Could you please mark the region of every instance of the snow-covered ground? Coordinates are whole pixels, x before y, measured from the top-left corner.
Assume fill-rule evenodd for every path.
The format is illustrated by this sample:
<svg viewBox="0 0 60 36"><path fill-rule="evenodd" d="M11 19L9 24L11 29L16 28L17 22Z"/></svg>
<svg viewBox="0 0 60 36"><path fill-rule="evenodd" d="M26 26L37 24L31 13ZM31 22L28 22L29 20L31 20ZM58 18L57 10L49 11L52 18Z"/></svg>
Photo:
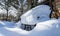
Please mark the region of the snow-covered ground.
<svg viewBox="0 0 60 36"><path fill-rule="evenodd" d="M22 28L16 27L17 25L15 23L11 22L4 21L0 21L0 36L60 36L59 32L60 34L60 21L59 23L60 19L50 19L52 20L48 20L43 22L38 23L34 29L30 31L26 31L21 29ZM20 24L19 22L18 24Z"/></svg>

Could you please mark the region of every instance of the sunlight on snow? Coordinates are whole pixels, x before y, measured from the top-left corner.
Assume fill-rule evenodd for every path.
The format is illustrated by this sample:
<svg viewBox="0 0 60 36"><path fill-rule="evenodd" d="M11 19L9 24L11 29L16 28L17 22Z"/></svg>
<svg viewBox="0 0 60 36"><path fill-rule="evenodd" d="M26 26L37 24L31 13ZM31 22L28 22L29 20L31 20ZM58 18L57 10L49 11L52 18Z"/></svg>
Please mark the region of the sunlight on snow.
<svg viewBox="0 0 60 36"><path fill-rule="evenodd" d="M0 24L6 25L5 24L5 23L1 21L0 20Z"/></svg>
<svg viewBox="0 0 60 36"><path fill-rule="evenodd" d="M58 23L56 26L57 30L59 27Z"/></svg>
<svg viewBox="0 0 60 36"><path fill-rule="evenodd" d="M48 30L54 27L56 27L56 26L58 22L57 20L49 20L47 21L38 23L36 27L35 26L36 31L44 30ZM57 25L57 27L58 27L58 26Z"/></svg>
<svg viewBox="0 0 60 36"><path fill-rule="evenodd" d="M4 36L4 35L0 33L0 36Z"/></svg>
<svg viewBox="0 0 60 36"><path fill-rule="evenodd" d="M8 28L6 27L4 28L10 31L15 32L19 34L27 35L27 34L31 33L31 31L27 31L23 30L20 28Z"/></svg>

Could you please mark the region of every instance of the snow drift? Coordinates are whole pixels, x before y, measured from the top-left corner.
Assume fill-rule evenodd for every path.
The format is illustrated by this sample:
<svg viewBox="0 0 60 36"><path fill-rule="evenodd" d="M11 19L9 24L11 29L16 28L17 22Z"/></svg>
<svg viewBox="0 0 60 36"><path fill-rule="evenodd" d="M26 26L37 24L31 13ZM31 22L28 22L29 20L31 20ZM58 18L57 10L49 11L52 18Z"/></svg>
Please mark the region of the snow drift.
<svg viewBox="0 0 60 36"><path fill-rule="evenodd" d="M6 22L6 21L3 22L3 21L0 21L0 24L2 24L3 26L2 26L2 28L0 27L0 36L60 36L59 32L60 33L60 22L59 22L60 20L59 19L58 20L56 19L47 20L47 21L41 22L37 24L36 27L32 30L31 31L26 31L21 29L21 28L18 28L18 27L13 27L13 28L11 28L12 26L11 25L15 24L16 23ZM59 25L57 29L56 25ZM3 23L5 24L4 26ZM18 24L20 24L19 22ZM10 25L10 27L8 27ZM16 26L16 25L13 25ZM10 25L10 24L12 24ZM6 25L7 24L7 25Z"/></svg>
<svg viewBox="0 0 60 36"><path fill-rule="evenodd" d="M32 25L42 21L45 21L49 19L49 15L51 11L49 6L45 5L40 5L28 11L24 14L21 16L21 22L25 24L31 24Z"/></svg>

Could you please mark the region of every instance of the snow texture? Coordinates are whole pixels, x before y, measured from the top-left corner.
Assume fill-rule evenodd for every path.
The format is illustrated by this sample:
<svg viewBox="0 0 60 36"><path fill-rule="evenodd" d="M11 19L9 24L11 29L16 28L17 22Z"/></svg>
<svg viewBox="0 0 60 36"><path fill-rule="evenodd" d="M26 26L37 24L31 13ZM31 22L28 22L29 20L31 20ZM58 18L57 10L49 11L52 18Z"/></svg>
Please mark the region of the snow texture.
<svg viewBox="0 0 60 36"><path fill-rule="evenodd" d="M33 25L39 22L45 21L49 19L49 15L51 11L49 6L45 5L40 5L28 11L24 14L21 16L21 22L25 24ZM44 15L43 16L43 14L44 14Z"/></svg>
<svg viewBox="0 0 60 36"><path fill-rule="evenodd" d="M12 22L7 22L7 21L0 21L0 36L60 36L60 34L59 34L60 32L59 30L60 30L60 22L59 23L60 19L51 19L51 20L44 21L37 24L36 27L32 30L31 31L26 31L21 29L22 29L14 26L16 26L15 23L12 23ZM11 26L12 24L14 27ZM18 23L19 25L20 23ZM57 27L58 24L58 27ZM2 25L2 26L1 26ZM10 26L9 25L10 25ZM9 26L9 27L8 26Z"/></svg>
<svg viewBox="0 0 60 36"><path fill-rule="evenodd" d="M0 14L7 14L7 12L1 5L0 8Z"/></svg>
<svg viewBox="0 0 60 36"><path fill-rule="evenodd" d="M16 9L12 6L8 8L8 16L11 15L15 17L17 16L18 10ZM0 14L5 14L6 15L7 14L7 10L5 9L1 6L0 7Z"/></svg>
<svg viewBox="0 0 60 36"><path fill-rule="evenodd" d="M31 11L34 11L34 14L38 14L39 15L39 13L42 14L40 16L41 19L40 20L41 22L38 22L36 26L33 30L29 31L22 30L21 28L17 27L19 25L21 24L21 22L23 22L23 21L19 21L20 22L14 23L14 22L8 22L8 21L0 21L0 36L60 36L60 18L59 19L49 19L49 14L51 10L50 10L50 7L46 5L44 5L44 6L43 5L37 6L37 7L33 8L33 10L31 10L21 16L22 19L22 16L24 16L24 19L25 19L25 17L28 17L29 18L31 14L33 14ZM39 12L39 13L35 13L35 12ZM36 9L35 11L34 9ZM38 11L36 11L38 9ZM39 11L39 9L41 10ZM28 15L28 13L30 14ZM43 18L42 16L44 16ZM45 8L43 9L43 8ZM47 10L49 10L47 11ZM47 19L45 20L45 19ZM43 6L43 7L42 7ZM38 7L38 8L37 8ZM41 12L42 11L42 12ZM31 13L30 12L31 12ZM27 15L27 16L26 16ZM28 16L29 16L29 17ZM33 16L34 17L34 16ZM41 18L42 17L42 18ZM41 19L42 19L42 20ZM44 20L43 20L44 19ZM48 20L47 20L48 19ZM42 20L43 20L43 21Z"/></svg>
<svg viewBox="0 0 60 36"><path fill-rule="evenodd" d="M18 12L17 9L16 9L12 6L10 7L9 8L8 15L12 15L12 16L16 17Z"/></svg>
<svg viewBox="0 0 60 36"><path fill-rule="evenodd" d="M39 3L46 1L47 0L38 0L38 4Z"/></svg>

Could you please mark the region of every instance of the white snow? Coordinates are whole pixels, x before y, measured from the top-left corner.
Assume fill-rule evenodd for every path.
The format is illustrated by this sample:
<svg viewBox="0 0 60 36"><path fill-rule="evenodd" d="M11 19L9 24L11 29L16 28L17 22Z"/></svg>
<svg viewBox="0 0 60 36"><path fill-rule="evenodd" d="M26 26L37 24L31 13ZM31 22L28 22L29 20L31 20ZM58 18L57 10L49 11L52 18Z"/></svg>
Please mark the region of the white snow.
<svg viewBox="0 0 60 36"><path fill-rule="evenodd" d="M38 0L38 4L39 3L46 1L47 0Z"/></svg>
<svg viewBox="0 0 60 36"><path fill-rule="evenodd" d="M0 27L0 36L53 36L54 35L54 36L60 36L59 32L60 33L59 29L60 30L60 24L57 23L60 23L59 21L60 21L60 20L57 20L57 19L51 19L51 20L44 21L37 24L36 27L32 30L31 31L26 31L21 29L21 28L18 28L18 27L12 27L11 25L16 26L16 25L12 25L16 23L6 22L6 21L2 21L0 22L1 25L3 25L3 26ZM56 28L56 25L59 25L59 27L58 28ZM6 25L3 25L3 23ZM2 24L1 22L3 22ZM10 27L8 27L10 25ZM10 25L10 24L12 24ZM20 24L20 23L19 23Z"/></svg>
<svg viewBox="0 0 60 36"><path fill-rule="evenodd" d="M27 0L24 0L23 3L23 5L25 5Z"/></svg>
<svg viewBox="0 0 60 36"><path fill-rule="evenodd" d="M17 9L15 9L12 5L10 8L9 6L9 10L8 13L9 11L8 15L12 15L12 16L16 17L18 12Z"/></svg>
<svg viewBox="0 0 60 36"><path fill-rule="evenodd" d="M14 22L8 22L8 21L0 21L0 36L60 36L60 18L59 19L49 19L49 14L51 10L50 10L50 7L45 5L44 6L43 5L38 6L32 9L36 9L36 10L31 10L21 16L24 16L29 18L30 16L31 18L33 17L31 14L33 14L33 13L30 13L31 11L35 11L34 14L38 14L39 15L39 13L42 14L40 15L42 18L38 19L41 20L40 22L37 23L36 27L33 30L30 31L26 31L18 27L16 27L21 24L21 22L23 22L23 21L19 21L20 22L14 23ZM37 7L40 7L41 10L40 11L43 11L42 13L38 11L36 11L38 9L39 10ZM39 13L35 13L35 12L39 12ZM43 7L40 7L40 6L43 6ZM44 8L44 11L43 11L43 8ZM45 10L48 10L48 11L45 11ZM28 15L28 13L30 14ZM27 14L28 16L26 16ZM45 12L44 11L45 11ZM29 17L28 17L29 16ZM31 17L32 16L32 17ZM25 19L25 18L24 18ZM29 20L29 19L28 19ZM41 19L42 19L42 20ZM44 20L43 19L44 19ZM46 19L46 20L45 19ZM48 19L48 20L47 19ZM42 20L43 20L43 21Z"/></svg>
<svg viewBox="0 0 60 36"><path fill-rule="evenodd" d="M0 8L0 14L7 14L7 12L1 5Z"/></svg>
<svg viewBox="0 0 60 36"><path fill-rule="evenodd" d="M49 19L49 15L51 11L49 6L45 5L40 5L28 11L24 14L21 16L21 22L25 24L29 24L32 25L42 21L45 21ZM43 14L44 14L44 15L43 16ZM39 17L39 18L38 19L38 17Z"/></svg>
<svg viewBox="0 0 60 36"><path fill-rule="evenodd" d="M59 23L58 20L55 19L53 20L54 19L43 22L39 22L36 27L35 29L40 31L41 30L45 30L56 27L57 23ZM45 24L44 25L44 23L45 23Z"/></svg>
<svg viewBox="0 0 60 36"><path fill-rule="evenodd" d="M18 10L16 9L12 6L8 8L8 16L11 15L15 17L17 16ZM6 15L7 14L7 10L5 9L1 6L0 7L0 14L5 14Z"/></svg>
<svg viewBox="0 0 60 36"><path fill-rule="evenodd" d="M22 24L21 21L18 21L16 24L16 26L20 28L21 24Z"/></svg>
<svg viewBox="0 0 60 36"><path fill-rule="evenodd" d="M5 5L5 1L4 0L0 0L0 4Z"/></svg>

